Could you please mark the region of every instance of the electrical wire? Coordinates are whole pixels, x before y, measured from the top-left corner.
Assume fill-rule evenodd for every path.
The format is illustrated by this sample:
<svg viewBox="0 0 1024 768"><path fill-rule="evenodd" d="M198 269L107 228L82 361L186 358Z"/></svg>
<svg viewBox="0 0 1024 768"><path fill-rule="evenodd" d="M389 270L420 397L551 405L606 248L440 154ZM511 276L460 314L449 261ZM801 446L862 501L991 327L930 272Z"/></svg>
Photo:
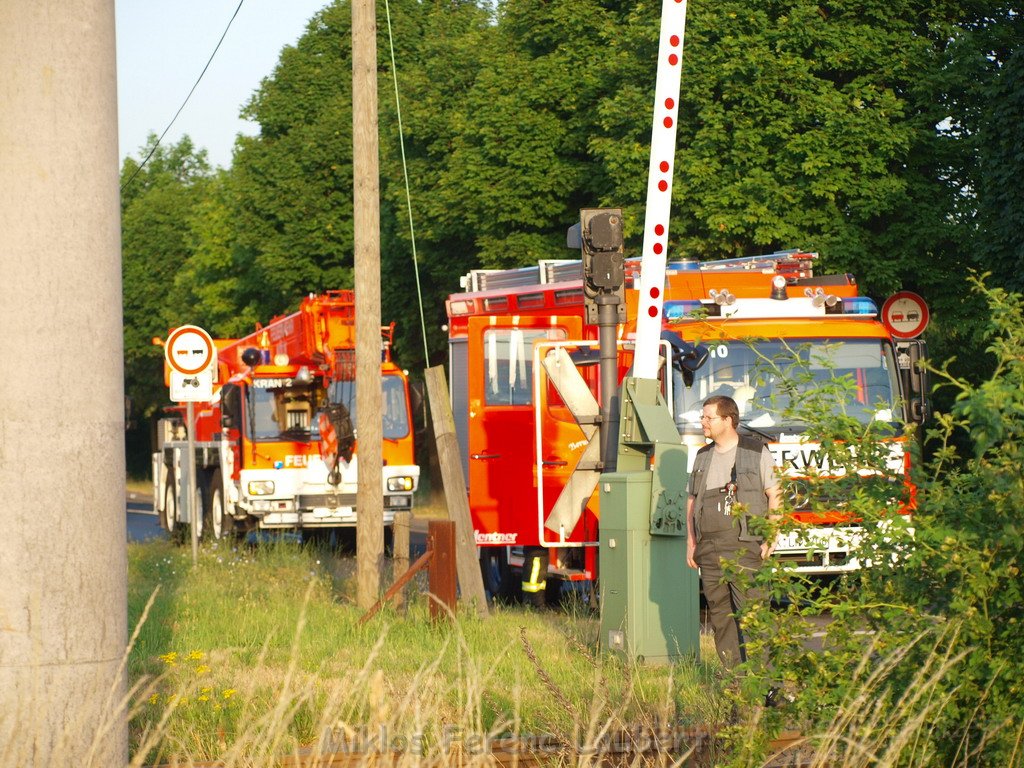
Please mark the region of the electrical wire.
<svg viewBox="0 0 1024 768"><path fill-rule="evenodd" d="M409 179L405 150L401 108L400 102L389 1L385 0L385 5L390 52L391 68L393 77L400 149L405 187L405 192L410 231L411 247L414 266L414 271L419 310L424 352L424 364L429 366L429 352L427 342L423 302L413 220Z"/></svg>
<svg viewBox="0 0 1024 768"><path fill-rule="evenodd" d="M120 188L122 193L128 187L149 161L189 101L209 67L218 51L245 0L239 0L238 5L227 24L222 34L199 76L193 85L185 99L141 164L137 167L132 175Z"/></svg>

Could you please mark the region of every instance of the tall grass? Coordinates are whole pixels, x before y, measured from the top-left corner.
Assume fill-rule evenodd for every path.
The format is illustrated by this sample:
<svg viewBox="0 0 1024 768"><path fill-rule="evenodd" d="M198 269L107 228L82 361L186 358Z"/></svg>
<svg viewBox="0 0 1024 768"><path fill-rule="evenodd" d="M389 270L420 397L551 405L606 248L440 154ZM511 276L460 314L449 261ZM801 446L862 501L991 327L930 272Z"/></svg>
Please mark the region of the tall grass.
<svg viewBox="0 0 1024 768"><path fill-rule="evenodd" d="M460 751L467 758L483 751L486 741L511 733L537 743L565 745L591 743L614 732L719 722L724 711L715 669L692 660L669 667L640 667L597 653L598 618L582 604L572 602L563 614L497 607L484 621L467 612L449 622L431 624L425 597L414 598L403 615L388 607L364 626L358 623L361 613L354 605L354 562L289 542L252 547L213 545L203 549L197 568L190 567L190 553L160 541L130 546L130 617L134 622L157 590L128 660L130 679L139 687L130 727L134 764L183 758L198 760L218 757L230 765L257 764L261 759L319 745L326 749L400 748L410 760Z"/></svg>
<svg viewBox="0 0 1024 768"><path fill-rule="evenodd" d="M327 766L335 754L349 752L348 766L494 766L492 748L521 750L551 766L631 765L839 766L882 768L949 764L935 749L935 728L951 675L962 662L954 623L937 635L919 636L915 647L883 647L869 641L860 662L839 682L846 693L839 707L827 707L820 719L806 718L806 708L790 714L788 725L805 735L783 751L767 737L778 731L779 713L742 703L717 664L685 660L670 666L640 666L597 652L598 618L582 603L570 601L566 612L534 612L498 606L486 621L467 611L448 622L430 623L425 597L412 597L404 614L388 607L364 626L354 602L353 563L320 550L289 543L204 547L196 568L187 549L155 541L130 546L130 617L136 628L123 664L129 682L127 697L111 696L108 717L96 725L96 752L53 764L108 768L101 743L126 714L130 723L130 766L187 765L211 759L224 766ZM989 736L1008 734L1020 748L1024 734L1022 719L986 725L982 740L963 740L955 765L983 763ZM0 744L0 765L28 765L7 746ZM715 658L710 637L702 637L704 659ZM908 679L907 660L926 659ZM1016 749L1007 765L1020 766L1024 749Z"/></svg>

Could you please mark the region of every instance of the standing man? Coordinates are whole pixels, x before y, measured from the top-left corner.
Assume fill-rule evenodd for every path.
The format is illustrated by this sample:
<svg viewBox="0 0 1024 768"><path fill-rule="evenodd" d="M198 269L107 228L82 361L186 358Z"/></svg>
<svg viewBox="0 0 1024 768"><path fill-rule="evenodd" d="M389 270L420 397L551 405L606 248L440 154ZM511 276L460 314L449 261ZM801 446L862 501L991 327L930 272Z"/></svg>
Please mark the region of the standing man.
<svg viewBox="0 0 1024 768"><path fill-rule="evenodd" d="M755 516L778 520L775 513L780 504L780 488L771 454L759 439L738 434L739 414L736 402L729 396L712 396L704 402L701 423L705 437L714 441L698 450L690 478L687 511L687 561L690 567L699 568L717 652L727 669L747 659L738 616L745 602L760 597L756 590L740 588L723 574L722 559L737 561L744 571L755 573L774 549L774 543L766 542L748 530L748 519Z"/></svg>

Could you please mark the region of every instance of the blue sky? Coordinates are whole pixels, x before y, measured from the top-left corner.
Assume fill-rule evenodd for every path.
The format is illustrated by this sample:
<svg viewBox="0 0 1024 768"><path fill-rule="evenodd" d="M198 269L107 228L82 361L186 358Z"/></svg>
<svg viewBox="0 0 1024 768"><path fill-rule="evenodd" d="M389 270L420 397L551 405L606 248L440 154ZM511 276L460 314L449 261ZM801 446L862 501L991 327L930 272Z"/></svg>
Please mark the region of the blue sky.
<svg viewBox="0 0 1024 768"><path fill-rule="evenodd" d="M119 137L119 158L131 155L137 158L149 132L162 133L202 70L238 4L238 0L116 0ZM258 126L239 119L239 111L266 76L271 75L283 47L295 43L304 31L308 20L330 0L245 0L207 73L163 142L174 143L187 133L198 147L208 149L210 164L228 167L233 146L237 133L255 135Z"/></svg>

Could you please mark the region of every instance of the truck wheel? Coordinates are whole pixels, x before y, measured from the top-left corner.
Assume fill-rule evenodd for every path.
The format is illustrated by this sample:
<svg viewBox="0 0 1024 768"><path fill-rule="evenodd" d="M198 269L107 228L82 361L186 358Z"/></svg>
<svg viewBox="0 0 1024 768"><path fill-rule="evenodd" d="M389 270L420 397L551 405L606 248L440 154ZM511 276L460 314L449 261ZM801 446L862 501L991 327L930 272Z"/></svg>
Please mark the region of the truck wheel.
<svg viewBox="0 0 1024 768"><path fill-rule="evenodd" d="M161 522L165 530L170 534L174 534L177 521L177 506L173 478L169 477L164 486L163 511L161 518Z"/></svg>
<svg viewBox="0 0 1024 768"><path fill-rule="evenodd" d="M220 470L215 470L211 478L209 494L209 507L207 523L207 529L214 540L220 540L224 538L233 536L235 525L234 518L226 512L224 503L222 477Z"/></svg>
<svg viewBox="0 0 1024 768"><path fill-rule="evenodd" d="M480 562L485 589L492 601L507 605L511 605L518 601L517 591L519 586L508 563L506 548L502 547L481 548Z"/></svg>
<svg viewBox="0 0 1024 768"><path fill-rule="evenodd" d="M164 510L162 520L163 526L168 533L172 543L177 544L183 543L184 539L184 534L187 529L185 525L179 524L177 517L177 500L175 492L175 485L172 478L169 478L164 488Z"/></svg>

